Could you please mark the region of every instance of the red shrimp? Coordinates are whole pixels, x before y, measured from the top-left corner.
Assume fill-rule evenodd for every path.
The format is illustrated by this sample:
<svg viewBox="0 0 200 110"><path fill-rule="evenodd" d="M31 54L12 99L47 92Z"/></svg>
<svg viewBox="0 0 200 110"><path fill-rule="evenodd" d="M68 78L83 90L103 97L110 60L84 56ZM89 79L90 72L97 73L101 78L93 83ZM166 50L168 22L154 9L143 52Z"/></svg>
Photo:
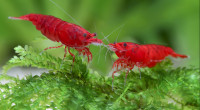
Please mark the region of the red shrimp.
<svg viewBox="0 0 200 110"><path fill-rule="evenodd" d="M62 45L55 47L50 47L43 49L45 50L53 48L59 48L63 46L65 46L65 51L64 58L65 58L67 51L66 49L68 48L68 51L73 58L73 63L75 59L75 55L74 54L70 52L70 48L72 48L76 49L79 53L80 54L87 55L88 59L88 62L92 60L92 54L87 46L88 46L91 44L96 44L101 45L103 42L99 39L93 37L96 36L96 33L91 33L86 30L83 28L75 24L69 23L53 16L48 15L36 14L29 14L19 17L9 17L9 19L15 19L31 21L36 27L37 30L41 31L41 33L49 39L55 42L61 42L62 44Z"/></svg>
<svg viewBox="0 0 200 110"><path fill-rule="evenodd" d="M186 57L188 56L175 53L170 47L168 47L160 45L153 44L141 45L135 43L127 42L122 42L118 43L113 43L108 44L109 48L116 53L116 54L119 58L114 62L113 67L114 68L115 68L114 72L112 74L113 82L114 80L114 75L115 73L124 69L128 69L127 74L126 72L125 82L129 71L132 70L136 65L139 69L140 72L140 68L147 67L151 68L155 66L158 63L165 59L165 57L169 56L169 55L176 58L178 57L183 58L188 58ZM141 78L141 75L140 76Z"/></svg>

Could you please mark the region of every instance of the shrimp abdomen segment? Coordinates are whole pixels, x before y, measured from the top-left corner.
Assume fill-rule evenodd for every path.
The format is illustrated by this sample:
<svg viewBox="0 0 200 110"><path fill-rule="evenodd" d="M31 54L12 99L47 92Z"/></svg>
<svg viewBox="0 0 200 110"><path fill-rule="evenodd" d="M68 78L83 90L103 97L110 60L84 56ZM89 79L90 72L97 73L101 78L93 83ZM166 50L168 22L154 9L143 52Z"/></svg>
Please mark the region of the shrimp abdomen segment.
<svg viewBox="0 0 200 110"><path fill-rule="evenodd" d="M30 21L35 25L37 30L41 31L41 33L47 37L49 39L53 41L59 42L58 34L58 30L57 30L61 23L62 24L66 22L64 21L63 21L60 19L53 16L38 14L27 14L29 15L25 15L20 17L10 17L13 19L17 19Z"/></svg>
<svg viewBox="0 0 200 110"><path fill-rule="evenodd" d="M178 57L183 58L187 58L187 56L185 55L178 54L174 52L174 50L169 47L164 46L160 45L153 44L150 44L146 45L140 45L143 46L144 49L145 47L146 55L145 59L147 60L144 60L144 64L143 66L153 67L154 66L158 63L165 59L167 56L171 56L176 58Z"/></svg>

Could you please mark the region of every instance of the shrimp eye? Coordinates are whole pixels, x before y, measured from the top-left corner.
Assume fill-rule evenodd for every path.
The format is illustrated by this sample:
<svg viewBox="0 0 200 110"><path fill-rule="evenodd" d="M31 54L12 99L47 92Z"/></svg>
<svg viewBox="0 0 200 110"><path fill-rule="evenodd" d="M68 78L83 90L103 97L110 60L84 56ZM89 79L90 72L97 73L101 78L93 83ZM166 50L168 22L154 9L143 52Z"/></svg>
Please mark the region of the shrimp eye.
<svg viewBox="0 0 200 110"><path fill-rule="evenodd" d="M96 35L98 34L94 33L93 32L94 36L98 36Z"/></svg>
<svg viewBox="0 0 200 110"><path fill-rule="evenodd" d="M116 42L112 43L115 44L116 44Z"/></svg>
<svg viewBox="0 0 200 110"><path fill-rule="evenodd" d="M91 37L95 37L97 34L96 33L92 33L91 36Z"/></svg>
<svg viewBox="0 0 200 110"><path fill-rule="evenodd" d="M84 32L83 37L86 37L88 35L85 33Z"/></svg>
<svg viewBox="0 0 200 110"><path fill-rule="evenodd" d="M125 48L127 45L126 43L123 44Z"/></svg>

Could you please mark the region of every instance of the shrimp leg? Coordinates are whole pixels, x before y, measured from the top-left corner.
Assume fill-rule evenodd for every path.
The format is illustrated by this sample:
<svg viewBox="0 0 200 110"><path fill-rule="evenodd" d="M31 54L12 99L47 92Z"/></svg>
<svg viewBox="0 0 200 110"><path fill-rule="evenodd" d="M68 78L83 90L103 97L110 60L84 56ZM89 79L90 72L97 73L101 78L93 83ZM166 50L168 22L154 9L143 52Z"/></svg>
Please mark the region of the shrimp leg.
<svg viewBox="0 0 200 110"><path fill-rule="evenodd" d="M48 49L60 48L60 47L64 46L63 43L62 45L53 47L48 47L43 50L46 51Z"/></svg>
<svg viewBox="0 0 200 110"><path fill-rule="evenodd" d="M128 69L125 77L124 85L125 87L126 83L127 76L130 71L131 70L135 67L134 66Z"/></svg>
<svg viewBox="0 0 200 110"><path fill-rule="evenodd" d="M45 51L49 49L59 48L65 45L63 45L62 43L62 45L53 47L48 47L43 50L40 54L40 55Z"/></svg>
<svg viewBox="0 0 200 110"><path fill-rule="evenodd" d="M68 47L66 45L65 47L65 52L63 60L65 59L67 52L66 48Z"/></svg>
<svg viewBox="0 0 200 110"><path fill-rule="evenodd" d="M141 71L139 66L138 65L138 69L140 73L140 81L141 79Z"/></svg>
<svg viewBox="0 0 200 110"><path fill-rule="evenodd" d="M65 53L60 67L61 69L62 66L67 53L67 49L66 51L67 46L65 46Z"/></svg>
<svg viewBox="0 0 200 110"><path fill-rule="evenodd" d="M87 55L88 59L88 63L91 59L92 61L92 54L89 50L89 48L85 47L83 48L75 48L79 53L80 55L82 52L83 55Z"/></svg>
<svg viewBox="0 0 200 110"><path fill-rule="evenodd" d="M75 60L75 55L74 54L70 52L70 47L68 47L68 51L73 58L73 64Z"/></svg>
<svg viewBox="0 0 200 110"><path fill-rule="evenodd" d="M92 53L90 52L88 47L84 47L84 49L88 58L88 63L91 59L92 61Z"/></svg>

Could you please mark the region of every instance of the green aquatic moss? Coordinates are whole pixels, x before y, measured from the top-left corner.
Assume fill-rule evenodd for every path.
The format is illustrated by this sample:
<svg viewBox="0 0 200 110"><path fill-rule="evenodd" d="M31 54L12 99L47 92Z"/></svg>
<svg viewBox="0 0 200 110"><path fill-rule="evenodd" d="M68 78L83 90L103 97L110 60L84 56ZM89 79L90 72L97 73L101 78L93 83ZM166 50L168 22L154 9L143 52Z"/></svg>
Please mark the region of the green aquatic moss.
<svg viewBox="0 0 200 110"><path fill-rule="evenodd" d="M0 84L0 107L2 110L13 109L22 109L26 110L33 109L45 109L49 108L54 109L61 109L65 110L68 109L72 110L76 109L97 110L108 109L106 110L115 109L131 110L134 109L196 109L200 106L199 97L199 69L192 67L185 67L171 68L172 62L168 59L159 64L152 69L148 68L141 69L142 78L141 79L138 71L131 71L128 75L126 85L124 85L124 81L125 73L115 77L114 85L114 89L112 92L112 78L103 76L92 70L87 67L87 63L85 62L77 55L72 68L72 58L70 55L66 57L64 61L60 58L52 56L45 52L43 53L26 45L25 47L17 46L14 51L19 55L14 57L2 68L4 69L3 73L0 77L0 80L8 80L11 82L4 84ZM7 75L7 70L16 66L34 67L47 69L50 71L39 76L35 76L29 75L22 79L12 77Z"/></svg>

